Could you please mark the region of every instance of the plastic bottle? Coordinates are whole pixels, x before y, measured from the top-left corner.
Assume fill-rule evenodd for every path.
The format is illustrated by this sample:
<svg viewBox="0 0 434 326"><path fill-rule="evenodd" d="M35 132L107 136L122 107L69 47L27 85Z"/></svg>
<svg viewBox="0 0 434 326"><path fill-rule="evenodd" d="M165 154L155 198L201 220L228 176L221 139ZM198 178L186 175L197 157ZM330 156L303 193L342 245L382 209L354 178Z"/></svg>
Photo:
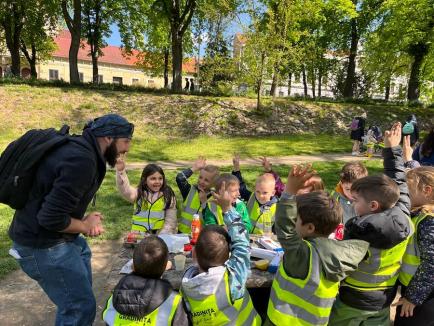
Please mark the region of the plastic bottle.
<svg viewBox="0 0 434 326"><path fill-rule="evenodd" d="M269 236L271 236L272 232L272 213L269 206L265 206L262 215L263 222L264 228L263 233L264 231L264 235Z"/></svg>
<svg viewBox="0 0 434 326"><path fill-rule="evenodd" d="M201 223L199 214L195 214L194 213L193 218L191 225L191 244L195 244L197 241L199 234L201 230Z"/></svg>

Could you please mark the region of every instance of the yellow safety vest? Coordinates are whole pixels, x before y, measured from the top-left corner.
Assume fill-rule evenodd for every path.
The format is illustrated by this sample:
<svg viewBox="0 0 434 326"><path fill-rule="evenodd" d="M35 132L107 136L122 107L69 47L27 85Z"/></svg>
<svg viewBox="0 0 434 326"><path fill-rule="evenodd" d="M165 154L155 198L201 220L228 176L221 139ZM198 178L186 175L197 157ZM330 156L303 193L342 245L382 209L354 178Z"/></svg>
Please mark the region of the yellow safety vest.
<svg viewBox="0 0 434 326"><path fill-rule="evenodd" d="M119 314L114 308L112 302L112 295L108 301L105 309L103 312L103 319L108 325L113 326L141 326L145 325L154 326L161 326L166 325L171 326L176 311L181 301L181 297L177 292L172 292L168 298L156 309L144 317L140 318L133 316Z"/></svg>
<svg viewBox="0 0 434 326"><path fill-rule="evenodd" d="M410 237L389 249L379 249L371 247L368 250L368 258L364 260L358 265L358 269L350 274L344 281L342 285L348 286L361 291L370 291L383 290L394 286L399 275L400 266ZM413 225L409 217L407 217L410 221L410 225L413 230Z"/></svg>
<svg viewBox="0 0 434 326"><path fill-rule="evenodd" d="M417 232L420 221L421 222L429 215L424 213L416 216L412 219L415 228L415 232L410 238L408 242L406 250L403 257L402 262L401 269L399 275L399 282L405 286L408 286L412 278L416 272L420 264L420 252L419 247L417 241Z"/></svg>
<svg viewBox="0 0 434 326"><path fill-rule="evenodd" d="M252 230L251 234L263 234L264 232L264 222L260 208L259 202L258 202L254 193L252 193L247 204L248 214L249 212L250 219L252 226ZM275 203L270 206L270 211L272 215L272 224L273 224L275 220L276 204L277 203Z"/></svg>
<svg viewBox="0 0 434 326"><path fill-rule="evenodd" d="M234 325L235 326L261 326L261 319L254 307L248 291L245 289L244 297L234 301L231 300L228 273L226 270L218 285L215 293L208 296L199 294L194 297L183 293L183 297L188 303L187 307L191 316L194 325L201 326L207 325L212 326Z"/></svg>
<svg viewBox="0 0 434 326"><path fill-rule="evenodd" d="M132 218L132 224L131 231L137 231L146 232L154 230L158 230L162 228L164 224L165 212L165 201L164 196L160 196L154 203L152 203L146 210L138 210L137 203L135 203L134 208L134 214Z"/></svg>
<svg viewBox="0 0 434 326"><path fill-rule="evenodd" d="M208 200L207 205L208 208L213 214L216 218L217 222L217 224L222 226L226 225L224 223L223 213L221 207L217 205L217 204L210 200Z"/></svg>
<svg viewBox="0 0 434 326"><path fill-rule="evenodd" d="M310 249L310 263L308 275L305 279L299 279L288 276L284 269L282 260L272 285L267 312L268 318L276 325L289 325L293 326L304 325L327 325L333 304L339 289L339 282L334 282L326 279L322 270L322 265L318 254L313 244L305 240Z"/></svg>
<svg viewBox="0 0 434 326"><path fill-rule="evenodd" d="M178 220L178 228L179 232L184 233L191 233L191 225L194 214L199 214L202 220L201 204L199 197L199 193L196 187L191 186L190 190L183 204L183 209L180 217Z"/></svg>

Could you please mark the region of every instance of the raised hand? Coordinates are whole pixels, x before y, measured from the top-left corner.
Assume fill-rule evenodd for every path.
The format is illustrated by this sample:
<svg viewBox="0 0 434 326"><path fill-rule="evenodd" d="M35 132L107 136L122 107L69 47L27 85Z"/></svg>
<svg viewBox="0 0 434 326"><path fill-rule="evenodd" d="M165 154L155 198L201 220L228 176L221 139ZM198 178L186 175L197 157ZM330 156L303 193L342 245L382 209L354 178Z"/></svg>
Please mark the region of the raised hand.
<svg viewBox="0 0 434 326"><path fill-rule="evenodd" d="M232 161L233 161L233 171L238 172L236 171L240 171L240 158L239 154L235 154Z"/></svg>
<svg viewBox="0 0 434 326"><path fill-rule="evenodd" d="M287 183L285 189L286 192L293 195L297 194L300 190L311 187L308 183L308 180L316 173L311 167L311 163L305 166L301 165L293 165L288 175Z"/></svg>
<svg viewBox="0 0 434 326"><path fill-rule="evenodd" d="M119 172L124 170L126 166L125 161L124 155L120 155L117 159L116 162L115 167L118 172L119 170Z"/></svg>
<svg viewBox="0 0 434 326"><path fill-rule="evenodd" d="M199 171L205 167L206 165L206 160L203 156L199 156L197 160L194 163L192 167L193 172Z"/></svg>
<svg viewBox="0 0 434 326"><path fill-rule="evenodd" d="M213 201L222 208L222 212L224 213L228 211L232 208L231 201L232 203L232 198L229 193L226 189L226 185L224 181L218 193L214 192L212 193L213 197Z"/></svg>
<svg viewBox="0 0 434 326"><path fill-rule="evenodd" d="M262 164L262 165L264 168L265 172L270 172L272 170L272 166L271 162L266 158L268 157L260 157Z"/></svg>
<svg viewBox="0 0 434 326"><path fill-rule="evenodd" d="M390 130L385 131L384 138L384 142L385 148L389 148L399 146L401 139L402 134L401 129L401 123L399 122L395 122Z"/></svg>
<svg viewBox="0 0 434 326"><path fill-rule="evenodd" d="M413 149L410 144L410 135L406 135L408 136L404 136L403 141L403 156L404 162L407 162L412 160Z"/></svg>

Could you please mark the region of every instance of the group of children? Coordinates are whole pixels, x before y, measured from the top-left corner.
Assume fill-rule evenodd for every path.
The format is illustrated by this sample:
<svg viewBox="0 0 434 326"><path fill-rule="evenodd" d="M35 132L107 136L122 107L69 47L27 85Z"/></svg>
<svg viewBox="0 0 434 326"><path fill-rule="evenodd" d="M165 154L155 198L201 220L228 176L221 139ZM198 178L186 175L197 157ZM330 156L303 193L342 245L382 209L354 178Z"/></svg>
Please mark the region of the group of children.
<svg viewBox="0 0 434 326"><path fill-rule="evenodd" d="M434 325L434 251L434 167L417 167L406 172L401 146L401 125L397 122L384 136L384 175L370 176L362 163L347 163L341 171L339 183L331 194L325 192L322 180L309 165L292 167L285 187L267 160L263 159L264 173L257 178L254 191L248 191L241 175L238 156L234 158L233 174L220 173L218 168L199 158L192 167L178 174L176 180L183 199L183 208L178 220L177 227L180 233L189 233L194 214L200 214L205 224L193 249L194 266L188 268L182 279L180 293L175 292L167 281L160 279L169 264L167 245L155 235L148 236L135 248L133 260L134 272L120 280L108 302L103 317L108 325L318 325L389 325L390 307L396 296L398 285L402 286L394 325ZM125 198L134 203L133 229L153 233L176 232L176 205L174 196L166 182L163 171L145 168L138 189L130 188L122 161L117 168L117 184ZM262 234L265 229L264 212L271 213L274 231L284 251L283 258L272 285L267 313L261 320L245 287L250 268L249 234ZM340 223L345 223L344 240L338 241L330 238ZM188 180L194 172L200 172L197 185L191 185ZM408 157L409 145L405 148Z"/></svg>

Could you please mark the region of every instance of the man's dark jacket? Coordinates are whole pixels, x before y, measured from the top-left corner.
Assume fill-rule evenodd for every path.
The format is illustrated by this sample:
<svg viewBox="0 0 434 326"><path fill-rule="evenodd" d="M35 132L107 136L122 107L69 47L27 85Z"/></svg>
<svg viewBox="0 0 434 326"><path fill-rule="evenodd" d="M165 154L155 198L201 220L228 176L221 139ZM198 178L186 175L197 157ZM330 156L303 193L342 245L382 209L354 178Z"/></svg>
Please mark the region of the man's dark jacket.
<svg viewBox="0 0 434 326"><path fill-rule="evenodd" d="M106 171L106 161L102 155L96 139L89 129L85 129L82 136L72 136L68 142L47 155L39 165L33 185L29 195L29 199L25 207L16 211L9 231L9 235L13 241L21 245L30 247L45 248L67 241L72 241L79 235L59 232L69 226L71 218L82 219L89 204L103 181Z"/></svg>

